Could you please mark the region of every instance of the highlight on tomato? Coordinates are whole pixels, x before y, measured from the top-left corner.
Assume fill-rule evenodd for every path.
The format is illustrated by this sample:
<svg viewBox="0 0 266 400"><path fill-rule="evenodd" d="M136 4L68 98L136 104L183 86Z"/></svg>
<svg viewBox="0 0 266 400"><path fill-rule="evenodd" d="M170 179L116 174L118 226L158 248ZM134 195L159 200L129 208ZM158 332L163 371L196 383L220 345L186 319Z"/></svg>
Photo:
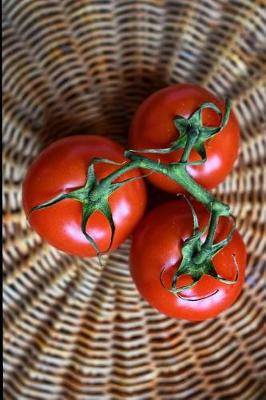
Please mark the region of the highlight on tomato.
<svg viewBox="0 0 266 400"><path fill-rule="evenodd" d="M30 224L43 239L58 249L74 255L83 256L91 256L115 249L125 240L135 227L143 215L146 204L146 188L139 171L135 169L124 173L120 178L100 189L98 183L121 167L121 163L125 163L124 150L120 145L112 140L102 136L90 135L80 135L78 136L66 137L55 142L42 151L29 168L23 183L23 206ZM98 162L100 157L103 162Z"/></svg>
<svg viewBox="0 0 266 400"><path fill-rule="evenodd" d="M192 178L201 185L208 189L213 188L225 180L226 176L230 173L238 155L240 142L240 132L238 122L234 113L230 108L228 104L220 100L216 96L206 89L194 84L176 84L155 92L144 101L137 110L131 124L129 136L130 149L142 151L144 156L154 159L158 159L163 163L175 163L180 161L184 155L184 148L188 138L193 140L193 136L198 135L189 154L187 170ZM174 193L185 192L185 189L168 177L158 173L153 173L148 178L153 184L163 190ZM150 152L143 151L149 148Z"/></svg>
<svg viewBox="0 0 266 400"><path fill-rule="evenodd" d="M133 279L140 294L155 308L166 316L193 321L200 321L215 317L233 304L239 296L244 280L246 261L246 251L244 243L239 233L235 230L232 218L228 217L220 217L214 235L214 241L207 240L210 230L210 213L201 205L195 202L193 209L185 200L175 200L157 207L149 213L139 225L133 236L130 257L130 269Z"/></svg>

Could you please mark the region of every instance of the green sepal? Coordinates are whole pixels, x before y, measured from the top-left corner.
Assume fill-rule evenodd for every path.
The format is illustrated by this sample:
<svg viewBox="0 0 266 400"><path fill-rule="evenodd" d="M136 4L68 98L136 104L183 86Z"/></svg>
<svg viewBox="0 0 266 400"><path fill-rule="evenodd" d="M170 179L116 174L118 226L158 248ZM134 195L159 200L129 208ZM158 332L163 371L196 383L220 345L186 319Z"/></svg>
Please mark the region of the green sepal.
<svg viewBox="0 0 266 400"><path fill-rule="evenodd" d="M32 208L31 207L30 213L34 212L35 211L43 209L53 205L65 199L70 198L69 193L62 193L58 195L49 200L44 202L37 205Z"/></svg>
<svg viewBox="0 0 266 400"><path fill-rule="evenodd" d="M203 140L202 142L200 142L196 143L194 147L198 154L200 155L201 159L201 163L204 163L207 159L206 151ZM193 164L196 165L198 164ZM200 165L199 163L198 165ZM191 166L191 163L190 164Z"/></svg>
<svg viewBox="0 0 266 400"><path fill-rule="evenodd" d="M84 188L84 193L86 189L88 190L90 189L97 184L97 178L96 178L94 165L96 161L94 159L89 165L88 167L87 174L86 182Z"/></svg>
<svg viewBox="0 0 266 400"><path fill-rule="evenodd" d="M89 242L93 247L99 260L99 262L102 266L101 257L102 253L99 249L97 244L93 238L86 232L86 226L89 219L96 211L101 212L107 219L111 229L111 235L110 242L108 248L103 252L105 253L109 251L112 245L115 231L115 226L112 215L110 207L108 201L108 196L107 198L103 198L99 201L86 201L83 205L83 211L82 224L81 228L84 235Z"/></svg>
<svg viewBox="0 0 266 400"><path fill-rule="evenodd" d="M197 215L194 208L192 204L187 196L181 193L180 192L177 196L177 197L181 197L186 201L189 206L192 213L193 223L193 236L197 231L198 233L199 225Z"/></svg>
<svg viewBox="0 0 266 400"><path fill-rule="evenodd" d="M106 252L110 251L111 246L112 246L114 234L115 232L115 226L111 210L107 199L107 201L104 202L99 210L99 211L103 212L102 213L107 219L109 223L111 230L111 235L110 242L108 248L104 251Z"/></svg>
<svg viewBox="0 0 266 400"><path fill-rule="evenodd" d="M95 251L99 261L99 263L102 267L103 264L102 263L101 253L96 242L94 240L87 232L86 229L87 223L90 217L93 213L94 211L91 210L89 206L85 204L84 206L83 204L82 214L82 218L81 229L83 234L87 240L91 245Z"/></svg>
<svg viewBox="0 0 266 400"><path fill-rule="evenodd" d="M212 245L211 250L210 248L210 253L212 257L215 255L227 245L231 240L236 229L236 225L234 219L233 226L227 237L221 241Z"/></svg>
<svg viewBox="0 0 266 400"><path fill-rule="evenodd" d="M236 270L236 275L235 279L231 280L228 280L224 278L218 274L217 275L217 280L221 282L222 283L229 284L233 284L237 283L239 275L239 271L238 264L237 265L235 254L232 255L234 263Z"/></svg>
<svg viewBox="0 0 266 400"><path fill-rule="evenodd" d="M132 149L128 150L128 151L136 153L142 153L161 154L165 154L176 151L177 150L180 148L184 147L186 142L186 137L184 134L181 138L180 136L178 141L176 141L172 142L170 147L166 148L158 149L146 149L136 150Z"/></svg>

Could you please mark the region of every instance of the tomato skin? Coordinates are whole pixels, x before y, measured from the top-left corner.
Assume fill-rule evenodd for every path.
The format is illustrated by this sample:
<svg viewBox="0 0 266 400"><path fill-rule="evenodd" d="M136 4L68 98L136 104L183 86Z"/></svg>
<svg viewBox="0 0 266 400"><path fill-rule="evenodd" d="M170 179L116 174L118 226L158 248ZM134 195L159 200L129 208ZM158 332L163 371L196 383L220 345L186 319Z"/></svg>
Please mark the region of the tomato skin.
<svg viewBox="0 0 266 400"><path fill-rule="evenodd" d="M88 164L95 157L107 158L122 163L125 159L123 155L124 149L117 143L105 137L93 135L80 135L63 138L48 146L33 162L28 171L23 184L23 206L29 222L42 238L58 249L74 255L83 256L94 256L95 252L84 236L81 230L82 206L80 202L72 199L66 199L47 208L30 213L31 208L42 202L46 201L63 192L72 190L83 186L86 179ZM146 189L142 178L125 185L112 193L109 202L111 208L116 229L111 250L115 249L124 241L134 228L144 213L146 202ZM111 236L111 231L108 221L101 213L97 212L92 215L87 224L87 231L96 241L99 248L102 252L108 249ZM95 169L97 178L102 178L120 167L102 163L96 165ZM122 175L121 180L140 175L139 170L134 170Z"/></svg>
<svg viewBox="0 0 266 400"><path fill-rule="evenodd" d="M207 90L199 86L190 84L179 84L167 87L154 93L143 102L138 109L133 119L130 129L129 138L130 148L135 149L164 148L169 147L170 143L177 139L178 132L173 123L173 118L178 115L188 118L203 102L212 102L224 112L224 103ZM220 183L224 181L225 177L229 174L238 155L240 140L240 134L238 122L232 110L231 111L229 121L225 127L214 137L205 143L206 145L207 160L203 165L195 166L188 166L187 169L191 176L200 184L208 189L214 188ZM154 185L168 192L185 192L185 189L167 177L157 173L153 173L148 178ZM175 162L179 160L183 150L179 150L169 154L143 154L151 159L159 159L165 163ZM218 126L221 118L212 110L208 109L203 111L203 124L206 126ZM200 158L197 153L193 150L189 159L191 161L199 160Z"/></svg>
<svg viewBox="0 0 266 400"><path fill-rule="evenodd" d="M213 260L216 271L225 279L232 280L236 278L236 268L232 257L234 253L239 270L238 283L229 285L218 281L212 277L204 275L193 289L181 292L183 299L177 297L165 289L160 281L160 274L165 269L162 278L163 284L169 289L174 272L181 260L180 248L183 240L191 236L193 228L191 211L184 201L175 200L164 204L151 211L140 224L134 234L131 248L130 261L130 268L133 279L141 295L154 307L162 313L170 317L195 321L199 321L215 317L233 304L239 295L243 284L246 261L246 253L245 246L239 234L236 230L230 243L216 255ZM224 239L232 226L231 219L222 216L219 221L215 242ZM196 210L201 228L206 225L209 216L207 211L201 206L197 206ZM181 286L192 282L190 277L184 276L180 278L179 285Z"/></svg>

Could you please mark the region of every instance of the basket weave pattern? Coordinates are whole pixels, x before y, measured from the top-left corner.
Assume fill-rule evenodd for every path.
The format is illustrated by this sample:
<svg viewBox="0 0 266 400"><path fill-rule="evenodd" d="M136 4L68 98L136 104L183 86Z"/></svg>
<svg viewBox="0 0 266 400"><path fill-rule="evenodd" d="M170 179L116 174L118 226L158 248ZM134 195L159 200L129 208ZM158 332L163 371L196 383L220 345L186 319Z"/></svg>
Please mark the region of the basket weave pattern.
<svg viewBox="0 0 266 400"><path fill-rule="evenodd" d="M265 199L266 97L266 5L264 0L174 1L147 0L143 1L119 0L96 1L82 0L5 0L3 5L4 105L4 293L4 360L5 400L70 400L133 399L137 400L222 399L256 400L265 398L265 376L263 326L263 269L266 263ZM105 269L101 269L95 259L82 259L61 253L49 246L28 226L21 207L21 182L29 165L42 148L60 137L77 133L107 134L126 144L127 132L133 113L144 98L154 91L169 84L183 81L201 84L222 97L230 95L241 126L242 145L240 158L232 173L217 190L217 195L231 206L248 249L249 259L244 289L236 304L216 319L196 324L170 319L152 309L137 293L128 271L129 240L114 253L105 258Z"/></svg>

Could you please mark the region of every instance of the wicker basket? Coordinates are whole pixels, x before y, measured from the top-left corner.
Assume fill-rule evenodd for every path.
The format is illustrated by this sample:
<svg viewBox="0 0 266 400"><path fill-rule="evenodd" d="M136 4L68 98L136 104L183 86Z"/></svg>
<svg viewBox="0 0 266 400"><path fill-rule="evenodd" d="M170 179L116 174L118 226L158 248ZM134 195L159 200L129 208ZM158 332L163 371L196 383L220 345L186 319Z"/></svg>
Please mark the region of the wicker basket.
<svg viewBox="0 0 266 400"><path fill-rule="evenodd" d="M4 99L4 240L4 359L5 399L26 400L76 400L127 399L257 400L266 398L263 329L263 268L265 264L265 200L266 58L266 0L175 0L106 0L5 0L3 5ZM137 293L128 271L129 240L117 251L105 258L106 267L101 270L96 260L72 257L57 251L45 243L28 226L21 207L21 182L30 163L43 147L60 137L76 133L93 133L110 135L125 143L132 114L143 99L152 92L171 83L180 81L195 82L209 88L220 96L231 96L241 126L242 136L242 153L232 174L217 190L218 196L231 205L248 248L249 260L244 290L236 304L216 319L196 324L170 319L152 309Z"/></svg>

